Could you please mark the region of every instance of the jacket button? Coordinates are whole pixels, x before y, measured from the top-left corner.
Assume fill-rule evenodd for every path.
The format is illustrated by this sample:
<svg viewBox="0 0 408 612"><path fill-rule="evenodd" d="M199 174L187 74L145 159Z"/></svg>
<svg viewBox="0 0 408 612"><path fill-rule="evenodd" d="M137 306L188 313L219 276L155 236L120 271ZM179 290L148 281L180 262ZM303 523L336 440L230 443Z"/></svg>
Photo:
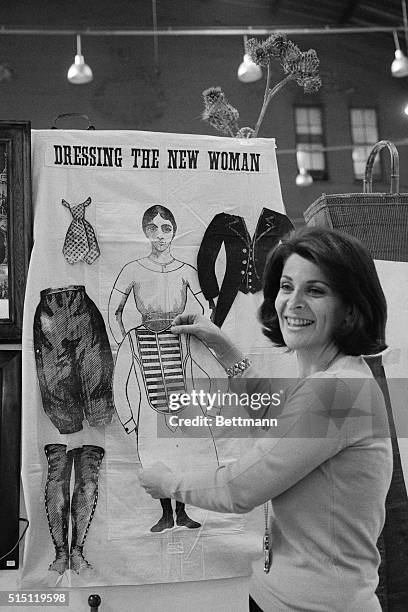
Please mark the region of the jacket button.
<svg viewBox="0 0 408 612"><path fill-rule="evenodd" d="M244 275L245 274L245 270L241 270L241 275Z"/></svg>
<svg viewBox="0 0 408 612"><path fill-rule="evenodd" d="M243 253L247 253L247 249L245 248L243 248L242 251Z"/></svg>
<svg viewBox="0 0 408 612"><path fill-rule="evenodd" d="M247 260L243 260L242 263L242 264L246 264L247 262Z"/></svg>

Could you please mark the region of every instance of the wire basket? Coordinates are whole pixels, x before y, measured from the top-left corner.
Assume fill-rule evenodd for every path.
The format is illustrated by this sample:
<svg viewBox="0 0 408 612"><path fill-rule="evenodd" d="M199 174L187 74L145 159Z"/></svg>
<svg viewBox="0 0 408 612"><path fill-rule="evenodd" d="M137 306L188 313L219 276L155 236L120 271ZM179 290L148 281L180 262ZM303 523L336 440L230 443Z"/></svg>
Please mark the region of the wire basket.
<svg viewBox="0 0 408 612"><path fill-rule="evenodd" d="M309 225L317 225L332 228L354 236L362 241L368 249L374 259L408 262L408 194L399 194L399 158L397 149L392 142L384 140L375 144L369 155L366 166L363 193L323 195L310 205L304 213L305 222ZM391 156L391 181L389 193L372 193L372 171L376 155L384 148L388 148Z"/></svg>

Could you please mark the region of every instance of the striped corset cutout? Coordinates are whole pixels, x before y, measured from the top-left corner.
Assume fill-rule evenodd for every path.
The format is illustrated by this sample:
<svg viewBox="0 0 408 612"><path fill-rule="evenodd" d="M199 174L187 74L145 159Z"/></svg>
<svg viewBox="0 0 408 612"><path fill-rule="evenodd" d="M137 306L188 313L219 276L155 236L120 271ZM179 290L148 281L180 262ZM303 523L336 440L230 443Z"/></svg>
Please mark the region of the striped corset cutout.
<svg viewBox="0 0 408 612"><path fill-rule="evenodd" d="M139 358L149 402L153 409L162 413L177 413L169 408L169 396L173 393L184 393L186 389L182 356L181 339L169 331L155 332L144 327L135 328L137 344L137 353Z"/></svg>

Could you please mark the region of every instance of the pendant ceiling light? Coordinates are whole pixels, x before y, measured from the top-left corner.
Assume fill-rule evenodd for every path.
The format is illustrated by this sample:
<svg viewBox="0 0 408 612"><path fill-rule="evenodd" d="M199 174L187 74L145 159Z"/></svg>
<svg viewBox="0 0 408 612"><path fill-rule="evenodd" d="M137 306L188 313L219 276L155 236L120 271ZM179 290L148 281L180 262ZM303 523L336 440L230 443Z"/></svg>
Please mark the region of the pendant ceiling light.
<svg viewBox="0 0 408 612"><path fill-rule="evenodd" d="M75 56L74 63L70 67L68 71L67 78L70 83L77 84L85 84L90 82L93 78L92 70L85 62L84 57L81 52L81 38L79 33L76 38L77 46L77 51Z"/></svg>
<svg viewBox="0 0 408 612"><path fill-rule="evenodd" d="M262 72L261 67L254 63L246 52L247 50L247 37L248 36L244 35L244 52L243 61L239 66L237 75L239 80L246 83L250 82L254 82L262 78Z"/></svg>
<svg viewBox="0 0 408 612"><path fill-rule="evenodd" d="M391 72L393 76L399 78L408 76L408 59L401 50L400 47L397 33L395 30L393 34L394 36L394 40L396 49L395 52L395 58L392 63L391 68Z"/></svg>
<svg viewBox="0 0 408 612"><path fill-rule="evenodd" d="M398 35L396 31L393 32L395 47L395 58L391 66L391 72L393 76L399 78L408 76L408 59L406 55L401 51L399 43ZM408 49L408 24L407 17L406 0L401 0L404 30L406 49Z"/></svg>
<svg viewBox="0 0 408 612"><path fill-rule="evenodd" d="M297 176L295 181L297 186L303 187L311 185L313 182L313 178L305 168L299 168L299 172Z"/></svg>
<svg viewBox="0 0 408 612"><path fill-rule="evenodd" d="M307 169L307 162L308 158L307 154L304 150L300 149L296 151L296 156L298 168L298 174L295 181L297 186L304 187L311 185L313 182L313 178L310 174Z"/></svg>

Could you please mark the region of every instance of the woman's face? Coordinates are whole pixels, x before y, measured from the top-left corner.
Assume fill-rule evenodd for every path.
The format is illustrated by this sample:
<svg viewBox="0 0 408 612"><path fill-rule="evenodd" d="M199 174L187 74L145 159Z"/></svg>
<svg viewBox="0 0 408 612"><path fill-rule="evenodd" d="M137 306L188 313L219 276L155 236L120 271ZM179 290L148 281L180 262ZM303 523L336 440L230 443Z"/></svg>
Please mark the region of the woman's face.
<svg viewBox="0 0 408 612"><path fill-rule="evenodd" d="M333 290L326 276L316 264L294 253L288 257L284 265L280 282L280 288L275 301L275 308L279 319L280 327L284 341L287 347L293 350L309 349L318 352L332 343L335 332L344 321L348 310L342 300Z"/></svg>
<svg viewBox="0 0 408 612"><path fill-rule="evenodd" d="M170 245L174 235L174 230L171 221L165 219L158 213L145 227L144 231L146 236L150 241L154 249L160 252L165 251Z"/></svg>

